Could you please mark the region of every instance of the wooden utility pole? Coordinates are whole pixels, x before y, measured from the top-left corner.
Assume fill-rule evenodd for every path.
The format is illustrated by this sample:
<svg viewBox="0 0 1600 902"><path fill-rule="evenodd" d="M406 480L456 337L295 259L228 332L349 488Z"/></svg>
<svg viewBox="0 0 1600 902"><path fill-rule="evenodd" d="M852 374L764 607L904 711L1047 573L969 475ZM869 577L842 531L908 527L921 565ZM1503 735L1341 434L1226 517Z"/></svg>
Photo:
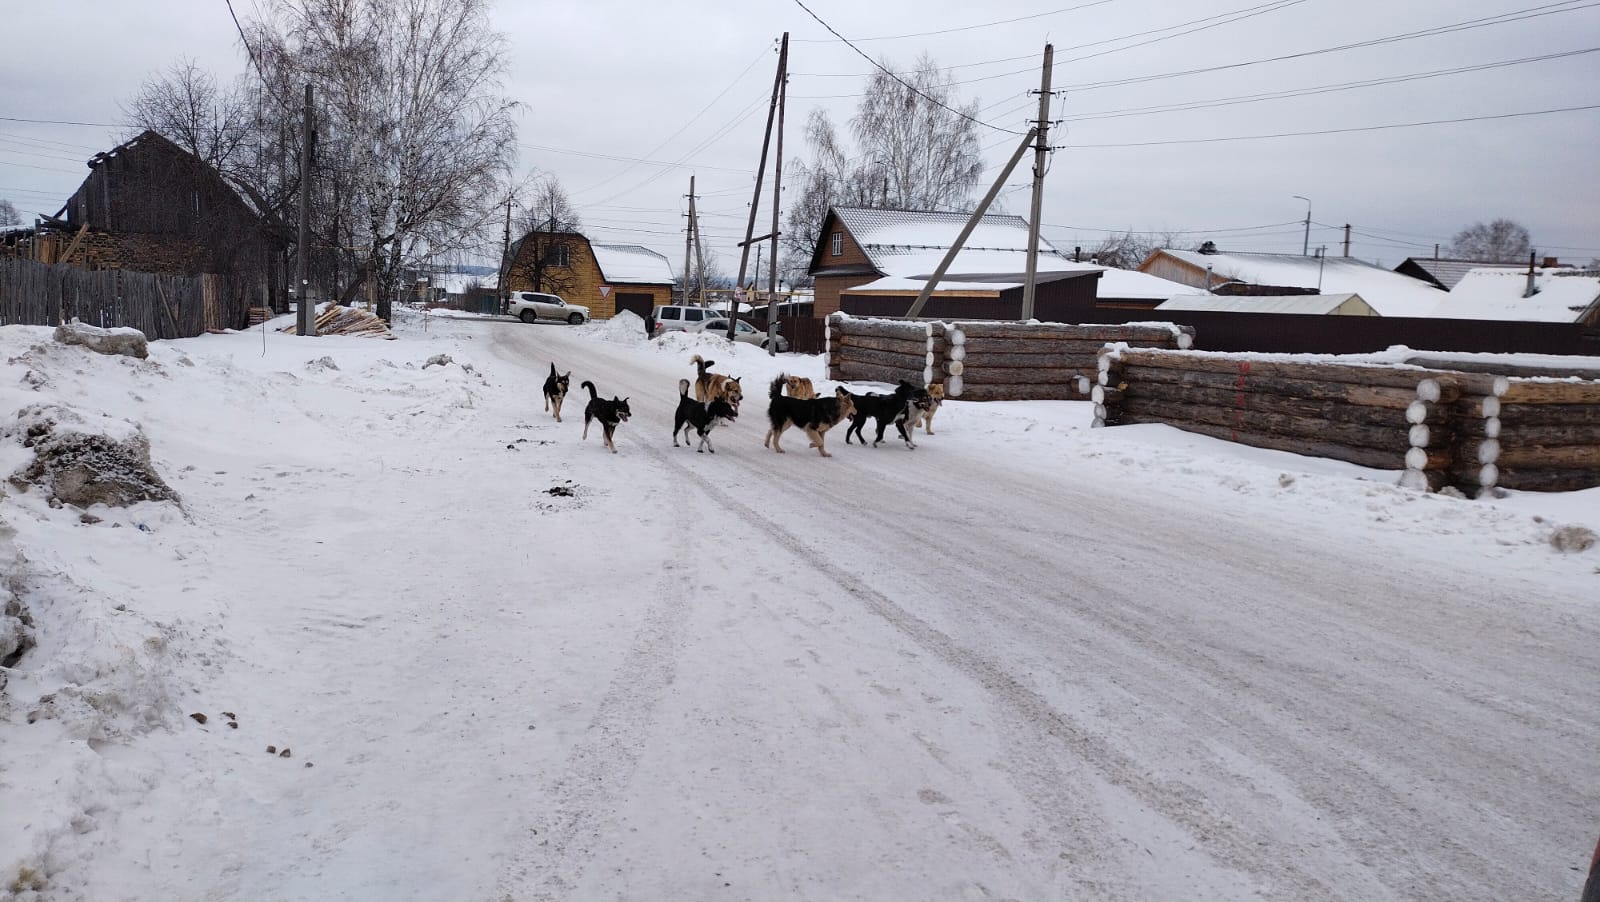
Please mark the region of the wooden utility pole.
<svg viewBox="0 0 1600 902"><path fill-rule="evenodd" d="M764 174L781 87L786 75L787 51L789 35L786 31L781 38L778 64L775 74L766 126L747 226L745 239L741 244L741 257L737 284L741 289L745 286L750 247L754 240L753 230L758 212ZM735 322L730 317L728 337L731 341L735 335ZM759 278L759 245L756 272Z"/></svg>
<svg viewBox="0 0 1600 902"><path fill-rule="evenodd" d="M698 220L696 205L696 199L692 190L689 199L689 213L697 260L697 270L699 278L699 306L706 307L706 284L705 261Z"/></svg>
<svg viewBox="0 0 1600 902"><path fill-rule="evenodd" d="M1026 271L1021 309L1021 320L1030 320L1034 316L1037 273L1037 261L1042 211L1042 196L1048 150L1047 136L1049 125L1050 101L1052 96L1050 90L1053 56L1053 45L1045 44L1038 114L1035 129L1037 133L1034 166Z"/></svg>
<svg viewBox="0 0 1600 902"><path fill-rule="evenodd" d="M783 136L787 78L787 32L780 55L780 68L773 194L772 211L771 249L769 263L769 287L767 311L768 356L775 356L777 349L777 268L779 253Z"/></svg>
<svg viewBox="0 0 1600 902"><path fill-rule="evenodd" d="M316 319L314 307L310 302L308 272L310 236L310 196L311 162L314 145L313 140L313 87L308 82L304 92L302 156L300 162L300 202L298 226L296 278L298 305L297 310L298 334L305 336L316 336Z"/></svg>
<svg viewBox="0 0 1600 902"><path fill-rule="evenodd" d="M694 237L693 214L693 200L695 192L695 176L691 175L689 198L691 206L691 212L686 218L686 228L685 261L683 271L683 284L681 301L684 306L688 306L692 270L691 266Z"/></svg>
<svg viewBox="0 0 1600 902"><path fill-rule="evenodd" d="M513 197L508 192L504 228L500 290L501 314L509 311L510 291L510 282L512 266L509 247L510 240Z"/></svg>
<svg viewBox="0 0 1600 902"><path fill-rule="evenodd" d="M966 241L1022 158L1024 154L1036 137L1037 129L1030 129L954 241L906 314L906 318L915 318L920 315L934 288L944 275Z"/></svg>

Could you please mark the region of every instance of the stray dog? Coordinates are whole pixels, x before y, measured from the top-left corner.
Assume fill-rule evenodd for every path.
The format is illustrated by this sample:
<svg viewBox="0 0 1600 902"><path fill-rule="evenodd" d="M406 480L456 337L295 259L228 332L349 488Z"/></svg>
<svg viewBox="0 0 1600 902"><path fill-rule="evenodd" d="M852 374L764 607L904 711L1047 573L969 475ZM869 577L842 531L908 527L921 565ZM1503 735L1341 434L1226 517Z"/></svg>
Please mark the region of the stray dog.
<svg viewBox="0 0 1600 902"><path fill-rule="evenodd" d="M598 419L602 425L605 445L615 454L614 435L616 427L630 418L630 410L627 398L615 398L606 400L599 397L595 386L592 382L585 380L579 385L589 390L591 398L584 412L584 428L582 439L586 440L591 421Z"/></svg>
<svg viewBox="0 0 1600 902"><path fill-rule="evenodd" d="M852 396L843 387L837 388L833 397L805 399L789 397L782 394L787 378L781 374L771 382L769 394L770 401L768 414L771 426L764 441L764 447L770 447L778 453L784 453L779 443L782 433L792 425L801 428L811 440L811 446L816 448L822 457L832 457L824 448L824 435L831 428L851 415L855 410Z"/></svg>
<svg viewBox="0 0 1600 902"><path fill-rule="evenodd" d="M802 399L813 399L817 397L813 384L809 378L791 375L786 377L787 396Z"/></svg>
<svg viewBox="0 0 1600 902"><path fill-rule="evenodd" d="M680 401L676 411L673 435L674 447L679 447L678 434L683 432L686 445L688 441L688 427L694 428L700 440L699 452L711 451L715 453L710 440L710 433L718 425L725 422L730 423L737 417L737 410L726 401L720 399L704 403L692 400L689 396L690 379L679 379Z"/></svg>
<svg viewBox="0 0 1600 902"><path fill-rule="evenodd" d="M847 444L853 434L865 444L862 428L869 417L876 421L875 448L883 439L886 428L892 421L908 449L915 450L916 446L907 427L915 425L915 419L932 406L931 394L925 389L918 388L908 381L901 380L893 393L888 395L876 394L852 395L855 409L851 424L846 433Z"/></svg>
<svg viewBox="0 0 1600 902"><path fill-rule="evenodd" d="M924 426L926 433L930 435L934 434L931 427L932 419L942 404L945 397L945 391L943 382L936 382L928 387L931 404L927 409L919 411L913 418L910 427L913 431L918 424Z"/></svg>
<svg viewBox="0 0 1600 902"><path fill-rule="evenodd" d="M553 411L555 420L561 423L561 408L570 385L570 371L559 375L553 362L549 374L543 386L543 391L546 411Z"/></svg>
<svg viewBox="0 0 1600 902"><path fill-rule="evenodd" d="M742 400L742 387L739 378L709 372L709 368L716 362L705 360L698 354L690 358L697 367L698 374L695 384L696 400L703 403L713 400L725 400L737 410Z"/></svg>

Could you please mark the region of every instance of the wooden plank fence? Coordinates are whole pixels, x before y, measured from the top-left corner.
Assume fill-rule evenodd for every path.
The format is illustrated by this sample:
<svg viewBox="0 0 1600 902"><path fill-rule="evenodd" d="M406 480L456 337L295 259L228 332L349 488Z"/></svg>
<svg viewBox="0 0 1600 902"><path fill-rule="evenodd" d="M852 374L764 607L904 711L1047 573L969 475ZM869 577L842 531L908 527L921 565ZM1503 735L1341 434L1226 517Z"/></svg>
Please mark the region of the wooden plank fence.
<svg viewBox="0 0 1600 902"><path fill-rule="evenodd" d="M88 270L66 265L45 264L18 258L0 257L0 325L17 324L50 326L76 319L96 327L135 327L151 339L191 338L212 329L239 328L246 325L248 303L230 293L225 279L217 275L185 276L161 275L125 270Z"/></svg>
<svg viewBox="0 0 1600 902"><path fill-rule="evenodd" d="M1420 489L1455 487L1472 495L1494 486L1535 491L1567 490L1600 486L1600 381L1584 379L1540 379L1416 366L1151 350L1111 347L1102 352L1092 397L1096 427L1155 422L1237 443L1401 471L1401 484Z"/></svg>

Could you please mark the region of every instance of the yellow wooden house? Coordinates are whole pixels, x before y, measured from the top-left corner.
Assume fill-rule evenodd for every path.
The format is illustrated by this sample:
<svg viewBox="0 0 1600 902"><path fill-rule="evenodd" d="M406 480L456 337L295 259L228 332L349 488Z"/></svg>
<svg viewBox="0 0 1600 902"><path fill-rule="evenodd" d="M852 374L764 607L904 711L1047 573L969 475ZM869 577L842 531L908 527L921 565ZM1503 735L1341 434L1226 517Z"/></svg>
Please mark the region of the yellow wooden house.
<svg viewBox="0 0 1600 902"><path fill-rule="evenodd" d="M538 291L557 294L570 303L588 306L593 319L608 319L623 309L647 318L655 306L672 304L673 275L669 261L664 256L642 246L592 243L582 234L566 232L532 232L514 245L507 289L511 291Z"/></svg>

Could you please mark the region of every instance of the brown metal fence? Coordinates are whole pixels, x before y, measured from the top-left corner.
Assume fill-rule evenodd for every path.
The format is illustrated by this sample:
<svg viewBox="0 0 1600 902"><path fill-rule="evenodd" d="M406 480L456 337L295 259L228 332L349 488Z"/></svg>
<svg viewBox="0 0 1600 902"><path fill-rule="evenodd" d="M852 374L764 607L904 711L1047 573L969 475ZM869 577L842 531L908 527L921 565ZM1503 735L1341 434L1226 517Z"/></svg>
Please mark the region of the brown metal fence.
<svg viewBox="0 0 1600 902"><path fill-rule="evenodd" d="M66 265L45 264L18 258L0 257L0 324L55 325L74 319L103 328L133 327L152 339L193 337L212 329L244 326L247 320L247 304L227 290L226 280L217 275L185 276L160 275L126 270L88 270Z"/></svg>

